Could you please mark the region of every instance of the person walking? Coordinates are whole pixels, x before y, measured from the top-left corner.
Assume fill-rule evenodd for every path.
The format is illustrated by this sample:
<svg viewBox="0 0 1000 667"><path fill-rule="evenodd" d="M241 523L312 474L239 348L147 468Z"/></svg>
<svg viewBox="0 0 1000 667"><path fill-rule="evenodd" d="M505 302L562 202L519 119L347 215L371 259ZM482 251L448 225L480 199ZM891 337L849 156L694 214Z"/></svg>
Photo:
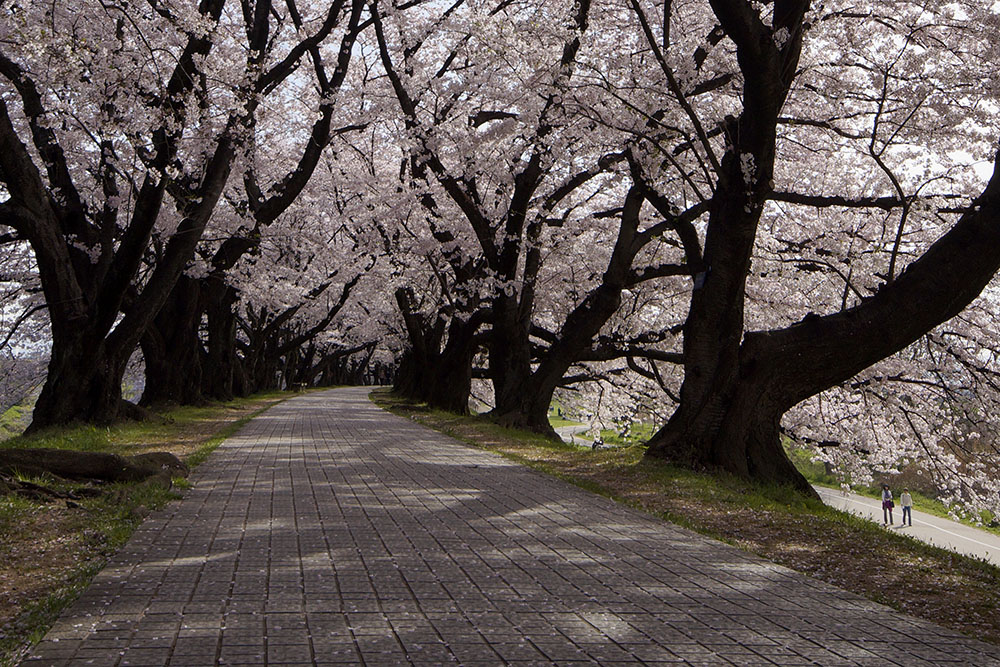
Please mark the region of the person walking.
<svg viewBox="0 0 1000 667"><path fill-rule="evenodd" d="M889 525L893 524L893 508L894 506L892 493L887 484L883 483L882 486L882 505L883 509L884 525Z"/></svg>
<svg viewBox="0 0 1000 667"><path fill-rule="evenodd" d="M912 497L907 488L904 489L900 497L900 501L902 509L902 517L901 524L905 526L906 525L912 526L912 515L911 511L912 507Z"/></svg>

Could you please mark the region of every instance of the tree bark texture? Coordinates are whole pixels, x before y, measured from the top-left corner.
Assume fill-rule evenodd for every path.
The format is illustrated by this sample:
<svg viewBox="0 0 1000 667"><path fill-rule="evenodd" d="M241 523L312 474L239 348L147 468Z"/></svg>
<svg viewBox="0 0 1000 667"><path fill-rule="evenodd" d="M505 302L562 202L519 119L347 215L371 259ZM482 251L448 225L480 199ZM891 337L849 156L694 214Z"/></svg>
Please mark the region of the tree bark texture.
<svg viewBox="0 0 1000 667"><path fill-rule="evenodd" d="M477 334L481 324L481 318L477 313L467 318L439 316L432 326L416 309L408 290L402 288L396 291L396 299L406 325L410 346L401 361L393 389L406 397L426 403L433 407L461 414L468 414L471 388L473 358L478 348Z"/></svg>
<svg viewBox="0 0 1000 667"><path fill-rule="evenodd" d="M182 275L164 305L140 341L145 367L145 386L140 404L146 406L165 403L196 405L205 401L201 389L202 377L202 358L205 354L199 334L202 314L200 281Z"/></svg>
<svg viewBox="0 0 1000 667"><path fill-rule="evenodd" d="M35 432L46 426L80 421L107 424L117 419L122 401L121 384L126 361L120 353L116 355L107 350L102 339L86 329L77 329L73 332L62 331L60 337L55 335L56 325L53 321L53 341L46 380L35 404L32 421L26 432Z"/></svg>
<svg viewBox="0 0 1000 667"><path fill-rule="evenodd" d="M233 309L237 299L235 290L224 283L223 279L217 276L210 276L204 292L207 321L207 354L204 360L201 392L204 396L215 400L226 401L250 393L248 383L239 379L245 376L241 369L237 368L241 363L237 355L236 342L237 319Z"/></svg>

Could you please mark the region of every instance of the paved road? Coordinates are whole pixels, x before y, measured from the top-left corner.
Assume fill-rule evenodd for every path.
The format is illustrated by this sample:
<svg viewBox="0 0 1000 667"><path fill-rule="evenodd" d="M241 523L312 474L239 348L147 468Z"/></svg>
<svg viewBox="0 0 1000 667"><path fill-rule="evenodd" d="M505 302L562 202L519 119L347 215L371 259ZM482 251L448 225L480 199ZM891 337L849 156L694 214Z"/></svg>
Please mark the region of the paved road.
<svg viewBox="0 0 1000 667"><path fill-rule="evenodd" d="M555 430L562 440L570 444L576 444L589 446L591 442L577 437L591 429L588 425L581 424L575 425L556 427Z"/></svg>
<svg viewBox="0 0 1000 667"><path fill-rule="evenodd" d="M898 494L896 494L896 507L894 511L894 523L889 528L929 543L990 561L996 565L1000 565L1000 536L953 521L914 510L912 514L912 526L901 526L902 511L898 504ZM820 487L815 487L826 504L850 512L879 523L883 522L883 513L881 507L881 501L851 493Z"/></svg>
<svg viewBox="0 0 1000 667"><path fill-rule="evenodd" d="M493 456L464 446L412 422L377 410L359 388L299 396L273 408L226 441L193 475L194 486L181 501L150 517L74 606L63 615L25 665L167 665L498 664L881 665L1000 665L1000 649L886 608Z"/></svg>

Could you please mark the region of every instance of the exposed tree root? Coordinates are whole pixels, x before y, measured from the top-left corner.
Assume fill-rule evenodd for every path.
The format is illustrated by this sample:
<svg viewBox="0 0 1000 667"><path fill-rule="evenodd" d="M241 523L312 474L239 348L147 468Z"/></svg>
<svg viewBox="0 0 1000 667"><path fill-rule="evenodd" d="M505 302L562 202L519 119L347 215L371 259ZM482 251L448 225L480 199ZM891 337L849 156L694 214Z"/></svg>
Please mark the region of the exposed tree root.
<svg viewBox="0 0 1000 667"><path fill-rule="evenodd" d="M43 448L0 450L0 496L12 493L37 500L72 499L88 494L86 490L69 493L19 479L26 476L40 476L76 480L94 480L100 482L137 482L170 488L172 476L186 477L189 471L187 466L175 455L165 452L155 452L126 457L108 453L74 451Z"/></svg>

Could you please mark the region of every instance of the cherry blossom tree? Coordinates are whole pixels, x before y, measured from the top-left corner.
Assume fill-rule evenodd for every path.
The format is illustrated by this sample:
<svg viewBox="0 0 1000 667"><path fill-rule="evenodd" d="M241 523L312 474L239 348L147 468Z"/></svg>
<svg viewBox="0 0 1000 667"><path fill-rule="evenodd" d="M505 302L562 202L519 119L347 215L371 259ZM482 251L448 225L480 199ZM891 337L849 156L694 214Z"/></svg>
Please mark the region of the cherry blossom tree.
<svg viewBox="0 0 1000 667"><path fill-rule="evenodd" d="M312 77L298 77L286 86L292 89L264 100L254 119L254 136L239 165L242 177L226 191L226 211L217 211L212 226L195 251L199 259L179 281L142 341L148 379L142 402L149 404L165 401L196 403L207 397L225 400L248 390L246 383L234 382L241 371L236 355L236 317L234 308L239 298L226 276L244 255L257 249L265 229L284 215L303 194L333 137L362 126L349 121L335 128L345 98L351 95L347 81L355 41L363 28L364 2L332 2L323 22L303 44L310 60ZM298 32L305 30L305 20L296 6L289 3L281 18ZM310 198L314 206L327 205L314 195ZM207 324L204 342L200 333L203 318ZM202 373L203 365L211 371Z"/></svg>
<svg viewBox="0 0 1000 667"><path fill-rule="evenodd" d="M566 371L579 361L669 354L641 348L638 340L596 339L599 331L617 310L622 290L660 277L688 273L690 268L671 262L652 263L634 272L634 261L675 219L639 232L644 186L620 188L631 154L622 133L594 132L596 124L575 108L586 103L574 97L578 60L600 61L607 53L580 53L591 17L591 3L455 3L423 24L394 25L391 35L377 10L372 9L382 62L403 116L409 183L426 212L424 219L441 252L429 257L441 305L424 314L411 284L396 292L412 345L397 386L444 407L464 410L468 400L471 362L478 347L485 344L495 403L492 415L500 422L552 433L546 416L554 388L566 382ZM610 233L594 233L609 217L620 222ZM570 244L589 245L589 252L566 252ZM595 242L614 252L593 251ZM589 275L581 286L579 274Z"/></svg>
<svg viewBox="0 0 1000 667"><path fill-rule="evenodd" d="M315 57L317 46L343 18L342 1L298 8L290 2L284 15L268 0L228 7L224 0L206 0L197 6L186 3L108 4L95 3L13 4L5 7L4 48L0 55L0 73L6 86L0 104L0 139L5 157L2 176L10 197L3 205L3 221L31 244L38 264L52 325L52 351L45 385L36 405L32 428L79 419L108 421L121 410L120 383L125 364L189 261L222 196L234 165L251 146L256 118L265 98L286 95L301 61ZM270 203L294 193L295 183L278 186Z"/></svg>
<svg viewBox="0 0 1000 667"><path fill-rule="evenodd" d="M313 217L300 210L277 228L271 227L261 240L257 251L245 257L234 269L233 286L241 296L237 318L240 335L236 347L241 352L239 364L250 392L278 388L294 383L312 384L308 377L319 372L314 366L322 361L314 356L322 351L324 357L352 348L356 351L367 348L373 339L361 341L330 330L332 324L344 315L345 307L355 307L351 299L360 281L367 279L374 263L373 256L359 245L360 238L353 225L341 224L332 228L317 224ZM295 231L289 234L288 225L294 225Z"/></svg>
<svg viewBox="0 0 1000 667"><path fill-rule="evenodd" d="M642 48L633 51L655 78L645 90L662 92L633 107L642 111L634 126L646 150L643 181L676 206L686 201L704 201L702 268L694 278L688 310L682 313L684 377L676 412L649 443L648 454L689 464L715 466L758 479L807 485L786 458L779 440L781 418L801 402L844 383L898 353L961 312L992 279L999 261L992 249L995 178L977 192L973 169L962 164L991 155L994 137L985 136L994 83L986 66L995 56L995 43L978 38L980 26L996 24L996 14L973 3L955 3L932 10L922 3L884 2L867 11L828 2L811 10L808 2L788 1L764 5L736 0L648 5L631 2L641 30ZM623 91L605 83L620 98ZM880 26L874 39L869 26Z"/></svg>

